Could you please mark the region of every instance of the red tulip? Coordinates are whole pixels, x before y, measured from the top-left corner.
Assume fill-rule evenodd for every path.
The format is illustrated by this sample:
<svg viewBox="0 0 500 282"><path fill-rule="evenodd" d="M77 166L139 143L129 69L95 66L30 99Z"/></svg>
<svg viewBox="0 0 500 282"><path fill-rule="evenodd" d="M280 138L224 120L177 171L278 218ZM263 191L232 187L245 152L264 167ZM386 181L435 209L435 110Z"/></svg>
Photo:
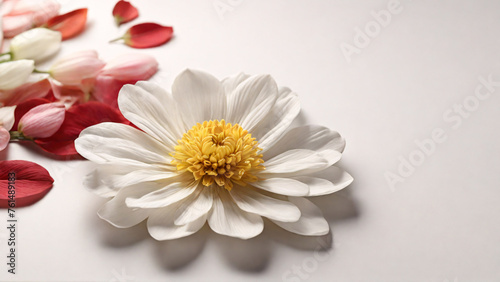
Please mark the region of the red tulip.
<svg viewBox="0 0 500 282"><path fill-rule="evenodd" d="M46 169L39 165L32 162L19 160L9 160L7 161L0 161L0 208L14 208L27 206L36 203L46 195L50 190L54 181Z"/></svg>
<svg viewBox="0 0 500 282"><path fill-rule="evenodd" d="M71 38L81 33L85 29L87 18L87 8L83 8L81 9L75 10L65 14L56 16L52 18L46 23L45 27L55 31L61 32L63 41L64 40Z"/></svg>
<svg viewBox="0 0 500 282"><path fill-rule="evenodd" d="M154 23L143 23L134 26L127 30L127 32L121 37L110 42L114 42L123 39L125 44L131 47L136 48L146 48L155 47L166 43L172 38L173 34L173 28L169 26L164 26Z"/></svg>
<svg viewBox="0 0 500 282"><path fill-rule="evenodd" d="M124 23L131 21L136 18L137 18L139 14L137 8L133 6L130 2L121 0L117 2L113 9L112 13L115 19L115 21L118 26Z"/></svg>

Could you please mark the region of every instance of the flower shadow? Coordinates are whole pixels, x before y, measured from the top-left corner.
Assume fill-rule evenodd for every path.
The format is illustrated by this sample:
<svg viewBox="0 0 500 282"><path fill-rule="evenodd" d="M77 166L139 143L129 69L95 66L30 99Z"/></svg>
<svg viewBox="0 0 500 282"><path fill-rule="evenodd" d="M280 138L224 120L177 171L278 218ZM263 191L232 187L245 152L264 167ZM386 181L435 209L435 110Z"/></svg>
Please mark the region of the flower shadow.
<svg viewBox="0 0 500 282"><path fill-rule="evenodd" d="M167 271L182 271L197 259L202 253L207 243L215 245L217 252L227 265L242 272L255 273L264 272L273 262L273 254L277 244L302 251L311 252L330 252L334 247L334 240L332 231L322 236L304 236L295 234L285 230L276 225L269 220L264 219L265 226L263 233L253 239L243 240L217 234L211 230L207 224L199 231L190 236L178 239L165 241L155 241L148 233L145 221L133 227L124 229L116 228L104 221L95 217L96 230L100 230L98 236L104 245L111 248L126 248L146 240L153 246L155 255L160 266ZM321 209L326 219L332 224L341 221L354 220L360 216L359 208L350 191L356 187L352 184L346 188L330 195L308 198ZM335 183L339 176L335 174L338 170L333 169L324 171L320 176Z"/></svg>
<svg viewBox="0 0 500 282"><path fill-rule="evenodd" d="M187 266L197 258L202 252L206 244L207 238L211 231L206 224L201 230L190 236L173 240L163 241L155 241L154 246L156 255L159 260L160 265L164 268L170 271L175 271L180 270Z"/></svg>
<svg viewBox="0 0 500 282"><path fill-rule="evenodd" d="M226 263L241 271L254 273L258 273L264 271L268 267L272 253L273 247L268 237L262 234L254 238L246 240L225 236L214 233L212 233L213 240L219 249Z"/></svg>

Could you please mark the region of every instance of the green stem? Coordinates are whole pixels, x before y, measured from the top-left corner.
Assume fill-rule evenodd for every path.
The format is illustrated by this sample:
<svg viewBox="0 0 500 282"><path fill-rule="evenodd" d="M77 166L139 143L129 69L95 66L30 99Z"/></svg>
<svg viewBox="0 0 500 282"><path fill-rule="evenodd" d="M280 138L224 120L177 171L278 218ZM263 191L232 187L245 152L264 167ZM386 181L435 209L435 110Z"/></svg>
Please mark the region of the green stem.
<svg viewBox="0 0 500 282"><path fill-rule="evenodd" d="M24 135L22 132L16 131L10 131L10 137L11 141L14 140L29 141L33 141L33 139Z"/></svg>
<svg viewBox="0 0 500 282"><path fill-rule="evenodd" d="M111 43L124 39L125 38L122 37L114 39L110 41L108 42Z"/></svg>
<svg viewBox="0 0 500 282"><path fill-rule="evenodd" d="M34 68L33 73L49 74L51 73L48 71L43 71L35 69Z"/></svg>
<svg viewBox="0 0 500 282"><path fill-rule="evenodd" d="M8 51L10 52L2 53L1 52L0 57L7 56L8 54L9 58L10 59L0 61L0 63L7 62L7 61L11 61L13 57L13 56L12 52Z"/></svg>

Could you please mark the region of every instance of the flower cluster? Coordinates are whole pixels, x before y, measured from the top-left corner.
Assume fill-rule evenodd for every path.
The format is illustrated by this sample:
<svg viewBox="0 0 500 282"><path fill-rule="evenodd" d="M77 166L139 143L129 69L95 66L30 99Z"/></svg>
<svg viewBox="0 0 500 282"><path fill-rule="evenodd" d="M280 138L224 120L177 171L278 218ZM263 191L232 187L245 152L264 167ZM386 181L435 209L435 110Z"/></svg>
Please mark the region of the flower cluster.
<svg viewBox="0 0 500 282"><path fill-rule="evenodd" d="M4 150L11 141L27 141L35 143L42 149L53 154L67 156L78 155L73 142L84 128L106 121L130 124L118 110L117 99L119 90L126 84L133 84L141 80L147 80L157 72L159 67L157 60L152 56L142 53L123 54L109 60L103 60L95 50L73 51L62 56L58 54L63 41L78 35L85 30L87 18L87 8L78 9L65 14L59 14L60 5L54 0L29 1L25 0L0 0L0 150ZM148 36L142 36L143 33L156 34L155 26L147 29L133 30L125 40L130 46L139 48L157 46ZM120 18L122 23L133 19L134 13L129 11L131 6L127 1L119 1L113 13L114 18ZM47 70L39 69L40 63L45 63L52 61ZM0 201L7 196L1 189ZM26 161L15 164L26 165ZM25 196L32 196L30 191Z"/></svg>
<svg viewBox="0 0 500 282"><path fill-rule="evenodd" d="M10 42L9 51L4 55L10 57L0 64L0 102L2 106L20 107L16 112L26 111L12 128L2 127L6 130L14 130L11 134L11 139L24 140L34 140L48 138L55 134L61 127L66 117L65 113L74 106L79 106L91 101L103 102L107 105L106 111L116 111L116 101L119 89L126 84L148 79L158 71L158 63L154 58L145 54L124 54L106 62L100 59L97 52L93 50L78 51L59 57L46 72L35 68L37 62L43 61L57 53L61 44L61 36L60 32L42 28L33 28L16 36ZM0 144L0 148L4 148L9 139L5 137ZM76 154L75 150L69 150L64 154ZM101 112L98 117L106 114Z"/></svg>

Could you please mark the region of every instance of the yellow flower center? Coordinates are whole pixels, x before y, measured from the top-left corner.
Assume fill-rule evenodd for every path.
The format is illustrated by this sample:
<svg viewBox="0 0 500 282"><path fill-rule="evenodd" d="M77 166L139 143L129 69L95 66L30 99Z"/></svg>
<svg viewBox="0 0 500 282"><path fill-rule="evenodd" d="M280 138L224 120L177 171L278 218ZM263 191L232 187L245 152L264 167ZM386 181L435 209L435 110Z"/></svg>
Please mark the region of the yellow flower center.
<svg viewBox="0 0 500 282"><path fill-rule="evenodd" d="M170 154L174 159L171 164L176 165L178 171L187 171L191 172L196 180L200 180L204 186L210 186L214 183L228 190L232 188L234 183L244 186L248 183L257 181L255 173L264 169L261 150L258 146L258 142L245 130L238 124L233 125L222 120L210 120L194 126L179 140L174 152Z"/></svg>

